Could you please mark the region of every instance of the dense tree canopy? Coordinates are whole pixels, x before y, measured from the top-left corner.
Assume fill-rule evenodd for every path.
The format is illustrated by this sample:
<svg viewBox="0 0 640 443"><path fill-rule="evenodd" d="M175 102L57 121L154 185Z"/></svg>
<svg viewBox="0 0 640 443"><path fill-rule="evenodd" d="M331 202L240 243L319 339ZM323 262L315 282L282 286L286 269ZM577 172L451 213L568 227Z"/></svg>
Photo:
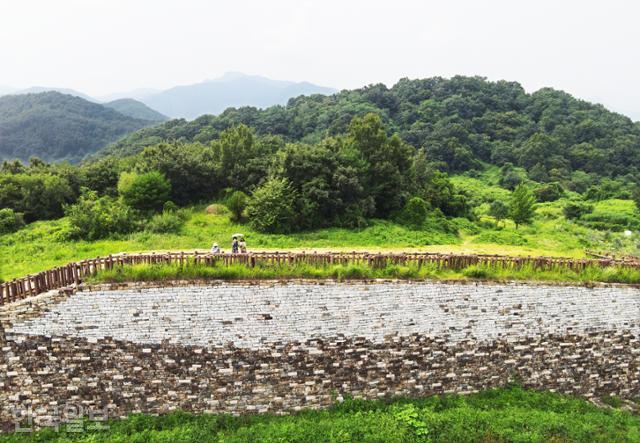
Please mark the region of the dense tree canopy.
<svg viewBox="0 0 640 443"><path fill-rule="evenodd" d="M330 96L298 97L286 105L259 110L252 108L230 109L218 116L204 116L193 121L176 120L142 130L112 146L101 156L79 165L47 164L35 157L27 164L7 160L0 169L0 208L10 208L27 222L62 216L64 206L78 202L99 221L109 208L122 215L121 222L131 213L139 220L142 212L158 211L168 199L180 206L225 199L232 195L247 195L233 204L236 219L248 213L251 225L266 232L286 232L332 226L361 227L371 218L394 219L418 228L437 219L433 226L445 226L443 217L474 217L474 207L487 202L495 219L506 218L506 201L480 200L454 187L448 174L475 174L493 164L499 185L515 192L507 215L519 224L531 221L534 203L553 201L572 192L581 194L577 199L594 200L631 197L640 183L640 126L624 117L549 88L528 95L518 83L487 81L481 78L455 77L451 79L400 80L392 89L379 84ZM125 177L165 177L146 181L140 194L152 198L149 205L138 202L117 186ZM123 233L136 224L119 223L95 231ZM159 230L177 226L167 215L155 214ZM82 222L82 211L66 210ZM607 226L601 219L593 220L599 226ZM579 217L601 217L586 213Z"/></svg>
<svg viewBox="0 0 640 443"><path fill-rule="evenodd" d="M621 115L608 111L604 107L579 100L566 93L548 88L529 94L518 83L504 81L490 82L480 77L457 76L450 79L436 78L416 80L401 79L392 89L380 84L327 96L318 95L291 99L286 106L276 106L261 110L254 108L229 109L218 116L203 116L193 121L176 120L132 134L105 151L133 153L160 141L207 142L218 139L224 130L242 123L253 128L258 135L272 134L280 136L286 141L319 142L324 138L348 132L353 118L373 113L379 116L388 135L397 133L402 140L417 149L424 149L431 163L447 172L458 172L481 167L482 161L501 165L509 163L527 168L534 179L542 181L571 181L573 171L581 171L598 176L616 177L630 174L637 180L640 169L640 125Z"/></svg>

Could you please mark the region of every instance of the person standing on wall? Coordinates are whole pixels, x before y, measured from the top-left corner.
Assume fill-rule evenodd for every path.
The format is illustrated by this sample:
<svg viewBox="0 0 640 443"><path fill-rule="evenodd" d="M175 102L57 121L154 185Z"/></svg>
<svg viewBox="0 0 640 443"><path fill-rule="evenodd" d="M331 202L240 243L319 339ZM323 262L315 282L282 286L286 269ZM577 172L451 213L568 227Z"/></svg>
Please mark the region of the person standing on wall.
<svg viewBox="0 0 640 443"><path fill-rule="evenodd" d="M232 253L234 253L234 254L239 252L239 243L237 237L234 236L232 240Z"/></svg>

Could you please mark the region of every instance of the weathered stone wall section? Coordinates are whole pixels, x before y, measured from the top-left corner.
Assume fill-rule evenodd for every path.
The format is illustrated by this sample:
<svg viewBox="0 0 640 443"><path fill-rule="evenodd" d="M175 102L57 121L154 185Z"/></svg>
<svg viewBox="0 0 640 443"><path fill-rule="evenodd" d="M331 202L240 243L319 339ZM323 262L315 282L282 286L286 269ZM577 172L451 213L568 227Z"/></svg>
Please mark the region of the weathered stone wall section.
<svg viewBox="0 0 640 443"><path fill-rule="evenodd" d="M6 336L0 360L0 422L8 430L12 421L11 408L42 407L72 403L96 410L108 407L111 416L139 412L163 413L178 407L199 412L285 412L308 407L323 407L345 394L368 398L401 395L415 396L446 392L471 392L516 381L533 388L548 389L590 397L612 394L627 398L640 398L640 290L631 287L607 286L595 288L514 284L491 285L424 283L369 284L304 283L228 284L86 291L75 294L56 294L2 310L0 316Z"/></svg>
<svg viewBox="0 0 640 443"><path fill-rule="evenodd" d="M158 343L164 340L185 345L219 346L231 343L238 347L258 349L270 342L304 341L311 338L341 335L348 337L360 336L381 343L387 335L408 336L414 334L445 338L453 342L465 339L492 340L508 337L515 339L543 334L587 333L592 331L629 330L640 335L640 289L619 286L589 288L583 287L516 284L451 284L434 282L370 284L358 283L343 284L328 282L322 284L291 283L246 284L241 283L132 290L84 291L48 307L44 314L16 324L6 333L61 336L65 335L101 339L107 337L139 343Z"/></svg>

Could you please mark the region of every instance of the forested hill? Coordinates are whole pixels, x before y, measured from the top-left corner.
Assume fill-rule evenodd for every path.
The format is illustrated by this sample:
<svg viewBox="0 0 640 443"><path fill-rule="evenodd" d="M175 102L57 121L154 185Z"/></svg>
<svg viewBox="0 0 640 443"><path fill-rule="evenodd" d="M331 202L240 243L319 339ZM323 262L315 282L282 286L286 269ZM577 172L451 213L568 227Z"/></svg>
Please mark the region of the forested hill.
<svg viewBox="0 0 640 443"><path fill-rule="evenodd" d="M137 100L128 98L124 98L111 101L104 104L105 106L115 110L127 116L139 119L156 122L163 122L169 119L168 117L152 109L143 103Z"/></svg>
<svg viewBox="0 0 640 443"><path fill-rule="evenodd" d="M104 153L132 154L161 141L197 141L206 143L217 138L222 130L240 123L253 127L259 134L277 134L291 141L316 142L327 136L344 133L353 117L372 112L379 114L390 132L396 132L407 142L417 148L424 147L429 159L442 170L456 172L477 168L483 161L500 165L511 163L527 168L532 179L542 181L567 179L576 171L606 176L618 176L638 172L640 167L640 125L621 115L609 111L602 106L579 100L564 92L546 88L529 95L519 83L506 81L490 82L483 78L458 76L451 79L435 78L416 80L402 79L390 89L380 84L327 96L317 95L294 98L285 106L275 106L262 110L250 107L228 109L219 116L203 116L193 121L174 120L153 128L147 128L130 135L107 149Z"/></svg>
<svg viewBox="0 0 640 443"><path fill-rule="evenodd" d="M87 101L81 98L52 91L44 93L12 95L0 97L0 159L17 159L28 160L33 155L47 161L58 161L63 160L78 161L129 133L154 123L150 121L130 117L105 106Z"/></svg>

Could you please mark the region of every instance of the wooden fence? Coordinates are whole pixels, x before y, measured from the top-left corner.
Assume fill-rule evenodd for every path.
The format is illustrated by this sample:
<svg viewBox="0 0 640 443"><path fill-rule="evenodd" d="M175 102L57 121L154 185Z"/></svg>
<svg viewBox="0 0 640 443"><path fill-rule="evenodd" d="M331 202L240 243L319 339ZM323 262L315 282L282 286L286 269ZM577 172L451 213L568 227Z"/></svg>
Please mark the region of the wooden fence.
<svg viewBox="0 0 640 443"><path fill-rule="evenodd" d="M640 269L640 261L610 258L602 259L578 259L543 257L518 257L494 255L480 255L423 253L373 254L365 252L299 252L256 252L244 254L215 254L192 252L172 253L119 254L76 262L0 284L0 305L20 300L49 291L79 284L85 277L93 275L102 270L110 270L117 267L141 264L167 264L234 265L239 264L251 267L259 265L288 266L302 263L317 266L337 264L362 264L374 267L384 267L389 264L426 266L430 265L445 269L460 270L473 265L481 265L504 269L518 269L527 265L541 271L563 268L579 271L589 266L607 267L612 266Z"/></svg>

